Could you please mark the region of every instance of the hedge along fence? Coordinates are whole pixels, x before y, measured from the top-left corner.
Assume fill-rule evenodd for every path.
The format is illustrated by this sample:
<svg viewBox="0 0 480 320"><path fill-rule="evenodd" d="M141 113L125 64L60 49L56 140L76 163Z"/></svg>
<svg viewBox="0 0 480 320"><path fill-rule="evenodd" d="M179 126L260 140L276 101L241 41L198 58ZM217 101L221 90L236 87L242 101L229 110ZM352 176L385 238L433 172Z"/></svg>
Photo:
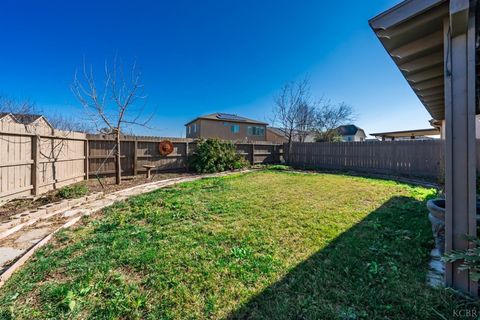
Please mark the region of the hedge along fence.
<svg viewBox="0 0 480 320"><path fill-rule="evenodd" d="M444 140L408 140L404 141L377 141L355 142L309 143L293 143L291 147L291 153L287 161L291 166L313 169L348 170L369 173L383 174L397 176L406 176L426 178L430 180L435 180L443 176ZM477 146L477 155L480 150ZM477 163L480 158L477 156Z"/></svg>
<svg viewBox="0 0 480 320"><path fill-rule="evenodd" d="M85 146L86 140L86 135L81 133L64 131L52 129L48 124L42 123L31 125L26 125L12 121L4 117L0 122L0 202L24 196L37 195L59 187L80 181L86 178L85 171L87 163Z"/></svg>
<svg viewBox="0 0 480 320"><path fill-rule="evenodd" d="M196 144L195 140L178 138L134 136L124 135L121 139L121 147L120 145L122 174L127 175L135 175L146 172L144 165L150 165L155 166L154 170L163 171L173 171L186 170L189 156L191 156L195 150ZM89 176L102 175L110 175L115 173L115 142L111 136L107 135L88 135L88 172ZM260 164L277 163L281 161L283 154L283 145L279 144L273 144L269 142L256 142L254 143L236 143L237 150L241 154L252 164ZM164 140L168 140L172 142L174 147L173 152L166 156L162 156L159 151L159 143Z"/></svg>

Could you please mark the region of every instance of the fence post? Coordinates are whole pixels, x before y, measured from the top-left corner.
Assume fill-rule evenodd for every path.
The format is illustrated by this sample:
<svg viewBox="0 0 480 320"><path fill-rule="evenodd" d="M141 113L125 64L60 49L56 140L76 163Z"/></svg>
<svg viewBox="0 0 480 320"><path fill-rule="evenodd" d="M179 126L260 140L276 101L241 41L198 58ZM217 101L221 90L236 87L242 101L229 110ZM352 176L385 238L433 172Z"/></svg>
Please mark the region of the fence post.
<svg viewBox="0 0 480 320"><path fill-rule="evenodd" d="M189 151L189 143L187 140L185 143L185 167L188 168Z"/></svg>
<svg viewBox="0 0 480 320"><path fill-rule="evenodd" d="M89 178L89 142L90 141L86 140L84 142L84 153L85 159L84 164L85 180L88 180Z"/></svg>
<svg viewBox="0 0 480 320"><path fill-rule="evenodd" d="M134 151L133 158L133 176L135 176L137 175L138 157L138 150L137 152L138 146L138 142L136 136L134 142L134 148L133 146Z"/></svg>
<svg viewBox="0 0 480 320"><path fill-rule="evenodd" d="M254 165L255 163L255 145L252 141L251 148L251 164Z"/></svg>
<svg viewBox="0 0 480 320"><path fill-rule="evenodd" d="M35 135L33 137L32 135L31 149L32 159L33 161L31 173L31 180L33 188L32 191L33 195L38 195L39 193L39 161L40 155L39 140L39 136Z"/></svg>

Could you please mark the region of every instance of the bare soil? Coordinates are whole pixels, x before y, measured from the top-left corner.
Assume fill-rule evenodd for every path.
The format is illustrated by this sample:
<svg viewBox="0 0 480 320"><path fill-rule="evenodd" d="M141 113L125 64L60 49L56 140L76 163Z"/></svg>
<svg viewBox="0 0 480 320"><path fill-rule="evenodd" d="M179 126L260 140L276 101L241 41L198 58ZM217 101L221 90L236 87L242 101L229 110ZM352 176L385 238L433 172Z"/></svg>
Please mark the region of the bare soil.
<svg viewBox="0 0 480 320"><path fill-rule="evenodd" d="M145 175L129 176L122 177L122 182L119 186L115 184L115 177L103 177L99 180L95 178L91 178L86 181L79 182L79 184L87 184L90 193L99 192L110 193L143 184L151 182L173 178L183 176L187 177L193 175L192 173L152 173L152 177L147 180ZM0 221L12 215L28 210L34 209L44 205L58 201L63 199L58 194L58 190L53 190L35 198L12 200L0 206Z"/></svg>

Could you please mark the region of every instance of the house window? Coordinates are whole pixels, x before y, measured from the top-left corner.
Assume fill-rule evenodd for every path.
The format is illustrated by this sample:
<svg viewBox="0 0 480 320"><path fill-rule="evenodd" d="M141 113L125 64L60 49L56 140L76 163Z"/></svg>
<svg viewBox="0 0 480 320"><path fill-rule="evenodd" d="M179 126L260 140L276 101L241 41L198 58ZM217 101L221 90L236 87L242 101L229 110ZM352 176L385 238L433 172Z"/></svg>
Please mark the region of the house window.
<svg viewBox="0 0 480 320"><path fill-rule="evenodd" d="M194 123L191 127L193 128L191 129L193 133L196 133L197 129L197 125L195 124Z"/></svg>
<svg viewBox="0 0 480 320"><path fill-rule="evenodd" d="M250 126L249 126L247 130L248 130L248 135L257 136L263 136L265 132L264 129L265 131L264 127Z"/></svg>
<svg viewBox="0 0 480 320"><path fill-rule="evenodd" d="M223 125L226 127L230 126L230 131L233 133L237 133L241 130L240 129L239 125L230 123L228 122L223 122Z"/></svg>
<svg viewBox="0 0 480 320"><path fill-rule="evenodd" d="M241 130L240 129L239 125L234 124L233 123L230 127L231 132L233 133L237 133Z"/></svg>

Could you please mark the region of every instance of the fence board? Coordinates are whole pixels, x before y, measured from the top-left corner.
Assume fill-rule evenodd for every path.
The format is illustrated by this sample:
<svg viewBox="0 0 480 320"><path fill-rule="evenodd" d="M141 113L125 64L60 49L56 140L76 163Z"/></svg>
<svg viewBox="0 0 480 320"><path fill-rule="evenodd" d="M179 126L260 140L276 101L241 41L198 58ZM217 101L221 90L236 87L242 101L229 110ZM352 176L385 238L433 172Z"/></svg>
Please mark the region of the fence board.
<svg viewBox="0 0 480 320"><path fill-rule="evenodd" d="M296 142L292 144L289 164L296 167L316 169L347 170L393 175L410 176L437 179L443 172L444 140L418 140L416 141L389 141L343 142L311 143L300 143ZM477 167L480 162L477 156ZM476 146L480 146L479 141Z"/></svg>
<svg viewBox="0 0 480 320"><path fill-rule="evenodd" d="M80 133L55 130L48 126L28 125L20 124L6 117L0 120L0 201L26 196L39 194L65 185L79 181L85 178L84 169L85 156L84 147L87 135Z"/></svg>
<svg viewBox="0 0 480 320"><path fill-rule="evenodd" d="M142 165L153 165L157 171L171 171L186 170L188 157L194 153L196 148L196 142L192 139L157 137L127 136L121 136L122 171L124 175L132 175L146 172ZM114 160L114 143L111 136L105 135L88 135L89 151L88 155L89 159L89 172L90 176L100 175L109 175L115 173ZM237 151L241 154L250 162L256 164L279 163L282 156L283 150L283 145L266 142L254 143L240 143L236 144ZM166 156L161 155L158 148L159 143L164 140L168 140L173 143L174 149L172 153Z"/></svg>

